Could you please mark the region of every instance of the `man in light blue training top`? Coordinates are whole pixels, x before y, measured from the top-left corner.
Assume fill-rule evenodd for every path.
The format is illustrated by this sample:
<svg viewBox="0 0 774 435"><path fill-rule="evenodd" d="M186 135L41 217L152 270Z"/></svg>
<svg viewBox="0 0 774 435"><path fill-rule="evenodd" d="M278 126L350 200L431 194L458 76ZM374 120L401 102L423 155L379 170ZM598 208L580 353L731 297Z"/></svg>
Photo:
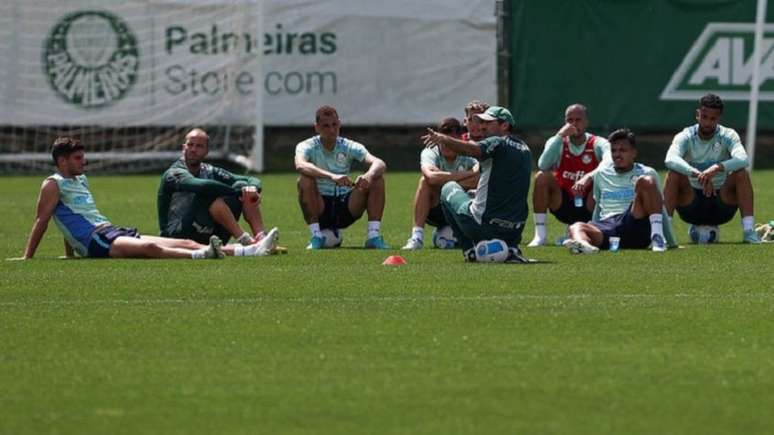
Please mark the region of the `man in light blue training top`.
<svg viewBox="0 0 774 435"><path fill-rule="evenodd" d="M422 137L425 145L444 145L459 154L475 157L480 163L480 175L474 199L470 197L463 187L457 182L451 181L446 183L441 190L441 198L444 214L461 246L466 261L504 261L516 263L530 262L522 256L518 246L521 241L524 224L528 214L527 198L530 184L532 160L528 146L511 132L516 123L510 111L502 107L493 106L477 116L483 123L486 139L476 142L463 141L428 129L428 134ZM489 241L498 246L497 252L506 254L502 257L490 256ZM474 248L484 242L482 252Z"/></svg>
<svg viewBox="0 0 774 435"><path fill-rule="evenodd" d="M704 225L716 226L730 221L738 208L742 217L743 243L759 244L760 240L754 229L753 190L749 173L745 169L748 164L746 152L736 131L718 124L725 106L719 96L708 94L701 98L696 113L697 124L686 128L676 135L667 153L665 163L669 171L665 181L664 194L667 211L671 217L676 209L682 219L693 226Z"/></svg>
<svg viewBox="0 0 774 435"><path fill-rule="evenodd" d="M569 226L570 238L563 243L573 253L592 254L609 247L611 237L619 237L621 249L644 249L650 247L653 252L663 252L669 247L676 246L669 219L664 214L659 175L654 169L635 162L637 153L634 133L627 129L620 129L612 133L608 139L611 145L612 162L604 162L597 167L593 177L593 194L594 210L592 221L587 223L579 222Z"/></svg>
<svg viewBox="0 0 774 435"><path fill-rule="evenodd" d="M389 249L380 233L381 222L385 201L385 184L383 175L387 167L382 160L370 154L362 144L340 136L340 120L335 107L323 106L316 111L314 128L318 135L297 144L295 154L295 166L300 175L298 181L299 202L305 220L309 226L311 238L307 249L321 249L326 247L321 230L328 229L336 232L351 225L366 211L368 216L367 237L364 248L375 249ZM348 177L353 160L368 165L368 170L353 181Z"/></svg>
<svg viewBox="0 0 774 435"><path fill-rule="evenodd" d="M415 194L413 207L414 215L414 223L411 236L402 250L418 250L424 247L424 225L427 223L440 229L447 225L440 202L440 192L443 185L450 181L456 181L467 190L475 188L478 182L479 164L474 158L461 155L446 147L441 145L434 147L424 148L420 156L420 168L422 173ZM460 139L462 135L462 126L456 118L444 118L438 126L438 132Z"/></svg>

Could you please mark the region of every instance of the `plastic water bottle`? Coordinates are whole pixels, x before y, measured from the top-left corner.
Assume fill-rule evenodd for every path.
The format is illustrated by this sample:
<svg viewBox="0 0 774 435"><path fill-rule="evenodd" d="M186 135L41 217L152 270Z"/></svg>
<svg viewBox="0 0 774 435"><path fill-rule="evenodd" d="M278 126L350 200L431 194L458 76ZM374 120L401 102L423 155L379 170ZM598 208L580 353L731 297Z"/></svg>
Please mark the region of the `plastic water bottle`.
<svg viewBox="0 0 774 435"><path fill-rule="evenodd" d="M582 196L574 196L574 206L578 208L583 207L584 199Z"/></svg>

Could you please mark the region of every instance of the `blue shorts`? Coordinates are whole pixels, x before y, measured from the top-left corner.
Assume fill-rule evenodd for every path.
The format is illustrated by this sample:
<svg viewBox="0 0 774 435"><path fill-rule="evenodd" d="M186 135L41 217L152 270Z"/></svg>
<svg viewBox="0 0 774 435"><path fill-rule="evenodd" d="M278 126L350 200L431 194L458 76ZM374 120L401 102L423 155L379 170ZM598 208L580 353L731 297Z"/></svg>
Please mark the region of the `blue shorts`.
<svg viewBox="0 0 774 435"><path fill-rule="evenodd" d="M591 220L592 214L586 206L586 202L589 192L583 199L584 201L582 207L576 207L574 204L574 197L564 190L561 189L562 200L559 209L550 211L560 222L569 225L578 222L587 222Z"/></svg>
<svg viewBox="0 0 774 435"><path fill-rule="evenodd" d="M93 258L108 258L111 245L118 237L126 237L139 238L140 234L136 228L131 228L115 227L111 225L107 225L96 229L95 229L91 236L92 238L87 248L88 250L88 257Z"/></svg>
<svg viewBox="0 0 774 435"><path fill-rule="evenodd" d="M719 225L729 222L734 216L738 208L736 205L730 205L723 203L720 197L720 191L716 189L714 197L706 197L701 189L694 188L694 199L690 204L684 207L676 207L676 210L683 221L695 225Z"/></svg>
<svg viewBox="0 0 774 435"><path fill-rule="evenodd" d="M648 217L637 219L631 214L631 207L625 212L597 222L588 222L603 233L603 241L600 249L609 249L609 237L620 237L620 249L645 249L651 244L651 234L650 221Z"/></svg>
<svg viewBox="0 0 774 435"><path fill-rule="evenodd" d="M350 214L349 203L351 191L343 195L335 196L330 196L322 195L324 203L324 212L318 217L319 223L321 229L343 229L348 227L357 220Z"/></svg>

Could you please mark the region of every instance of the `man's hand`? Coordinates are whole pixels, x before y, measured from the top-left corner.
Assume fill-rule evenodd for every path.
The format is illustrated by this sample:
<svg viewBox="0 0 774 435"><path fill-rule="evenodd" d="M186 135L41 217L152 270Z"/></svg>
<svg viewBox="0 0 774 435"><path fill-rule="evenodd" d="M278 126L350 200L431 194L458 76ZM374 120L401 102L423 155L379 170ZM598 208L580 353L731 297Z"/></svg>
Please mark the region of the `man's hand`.
<svg viewBox="0 0 774 435"><path fill-rule="evenodd" d="M583 197L586 193L591 184L592 180L592 174L586 174L573 184L572 190L575 196L579 196Z"/></svg>
<svg viewBox="0 0 774 435"><path fill-rule="evenodd" d="M370 177L368 177L366 173L357 177L354 184L355 188L359 190L367 190L370 186L371 181Z"/></svg>
<svg viewBox="0 0 774 435"><path fill-rule="evenodd" d="M557 136L563 137L574 136L578 133L576 127L571 124L567 123L557 132Z"/></svg>
<svg viewBox="0 0 774 435"><path fill-rule="evenodd" d="M442 144L445 135L437 132L430 128L427 129L427 134L421 137L424 145L428 148L438 145Z"/></svg>
<svg viewBox="0 0 774 435"><path fill-rule="evenodd" d="M331 179L336 185L341 186L347 186L352 187L353 183L350 178L346 175L332 174Z"/></svg>
<svg viewBox="0 0 774 435"><path fill-rule="evenodd" d="M708 197L714 196L715 190L713 180L714 176L719 173L723 171L723 167L719 164L715 164L710 167L697 175L697 178L702 187L703 193Z"/></svg>

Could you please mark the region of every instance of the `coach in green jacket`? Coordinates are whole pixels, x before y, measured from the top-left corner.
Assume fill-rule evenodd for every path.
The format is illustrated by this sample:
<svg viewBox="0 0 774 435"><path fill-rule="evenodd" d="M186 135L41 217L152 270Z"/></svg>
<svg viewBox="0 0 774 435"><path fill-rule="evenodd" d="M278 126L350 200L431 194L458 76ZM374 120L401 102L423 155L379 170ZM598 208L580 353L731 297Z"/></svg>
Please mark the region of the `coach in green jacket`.
<svg viewBox="0 0 774 435"><path fill-rule="evenodd" d="M244 246L254 243L262 238L264 227L260 210L261 190L261 181L253 177L235 175L225 170L203 162L208 153L209 137L204 130L196 128L188 133L182 146L182 156L163 174L158 192L157 204L160 233L164 237L187 238L197 241L207 241L212 234L216 235L226 243L232 236ZM237 221L242 214L252 230L253 235L244 232Z"/></svg>

